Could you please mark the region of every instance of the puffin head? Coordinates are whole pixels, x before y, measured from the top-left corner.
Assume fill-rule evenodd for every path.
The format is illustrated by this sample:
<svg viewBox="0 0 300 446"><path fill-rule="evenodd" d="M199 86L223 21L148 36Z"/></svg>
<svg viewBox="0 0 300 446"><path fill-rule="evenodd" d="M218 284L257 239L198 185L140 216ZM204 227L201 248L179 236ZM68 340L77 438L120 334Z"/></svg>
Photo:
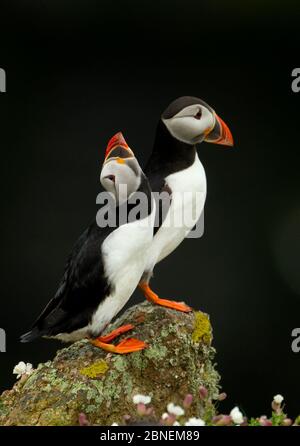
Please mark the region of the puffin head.
<svg viewBox="0 0 300 446"><path fill-rule="evenodd" d="M127 144L121 132L119 132L110 139L106 149L105 158L100 176L100 180L103 187L114 196L118 204L125 202L131 194L137 191L141 183L142 170L133 152Z"/></svg>
<svg viewBox="0 0 300 446"><path fill-rule="evenodd" d="M228 127L225 123L208 104L198 98L189 96L183 96L173 101L162 114L161 119L167 128L169 132L174 138L187 144L194 145L203 141L228 146L233 146L233 137Z"/></svg>

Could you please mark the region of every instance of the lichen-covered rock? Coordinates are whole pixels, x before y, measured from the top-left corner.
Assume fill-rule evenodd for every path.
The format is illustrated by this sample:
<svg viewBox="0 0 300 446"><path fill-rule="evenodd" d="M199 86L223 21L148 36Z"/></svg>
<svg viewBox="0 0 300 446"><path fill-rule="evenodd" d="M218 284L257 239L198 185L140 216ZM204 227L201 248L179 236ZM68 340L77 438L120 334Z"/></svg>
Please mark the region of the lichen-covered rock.
<svg viewBox="0 0 300 446"><path fill-rule="evenodd" d="M123 415L130 415L133 422L138 419L136 408L132 399L135 394L151 395L152 399L151 403L154 409L152 420L157 422L165 411L167 403L181 404L186 394L190 393L194 396L192 405L187 411L187 416L200 416L205 419L211 418L214 412L213 400L217 398L219 377L214 368L213 360L215 351L211 346L212 334L208 316L201 312L183 313L146 303L129 308L106 332L126 323L132 323L136 328L129 334L146 342L149 346L146 350L125 355L108 354L85 340L77 342L59 351L53 361L42 364L27 378L23 378L15 384L12 389L4 392L0 398L0 425L77 425L80 412L85 414L91 424L110 425L114 422L123 423ZM199 394L199 386L204 386L208 391L208 397L202 400Z"/></svg>

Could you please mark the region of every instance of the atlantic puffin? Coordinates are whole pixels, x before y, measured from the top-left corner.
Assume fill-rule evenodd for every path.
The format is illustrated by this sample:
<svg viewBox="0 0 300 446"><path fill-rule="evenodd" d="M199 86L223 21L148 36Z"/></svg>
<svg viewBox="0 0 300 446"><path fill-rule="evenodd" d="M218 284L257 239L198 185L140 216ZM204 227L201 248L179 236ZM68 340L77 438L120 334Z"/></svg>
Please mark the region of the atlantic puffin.
<svg viewBox="0 0 300 446"><path fill-rule="evenodd" d="M228 146L233 146L233 137L227 125L206 102L196 97L185 96L176 99L168 106L162 114L158 124L152 153L144 170L153 192L159 193L163 192L169 194L169 203L165 215L160 214L158 225L155 229L155 234L148 255L147 264L139 285L146 298L153 303L184 312L188 312L192 309L183 303L162 299L150 288L149 284L155 265L175 250L193 228L199 219L204 207L206 196L206 177L204 168L198 157L196 146L203 141ZM174 217L179 217L175 226ZM180 225L180 216L183 220Z"/></svg>
<svg viewBox="0 0 300 446"><path fill-rule="evenodd" d="M152 241L155 207L149 183L132 151L127 144L122 134L118 133L109 141L101 173L100 180L104 188L114 199L115 210L120 213L122 208L127 213L133 206L127 208L128 200L138 192L142 192L147 196L149 204L144 215L123 223L116 217L114 225L100 226L95 219L78 239L66 262L64 273L56 293L34 323L31 330L21 337L21 342L28 342L40 337L55 338L65 342L72 342L87 337L96 346L109 352L122 354L144 349L147 345L138 339L130 338L124 340L117 345L110 344L112 340L121 334L134 328L129 324L118 328L106 336L100 336L103 331L126 303L135 289L145 268L147 253ZM124 185L128 193L124 193Z"/></svg>

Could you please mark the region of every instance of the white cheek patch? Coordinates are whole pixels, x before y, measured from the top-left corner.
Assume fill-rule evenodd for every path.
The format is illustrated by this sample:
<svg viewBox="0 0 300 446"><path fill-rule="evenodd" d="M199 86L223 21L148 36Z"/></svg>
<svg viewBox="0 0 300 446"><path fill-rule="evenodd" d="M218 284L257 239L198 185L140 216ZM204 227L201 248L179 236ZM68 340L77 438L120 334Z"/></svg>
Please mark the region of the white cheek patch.
<svg viewBox="0 0 300 446"><path fill-rule="evenodd" d="M134 174L131 168L124 162L125 163L120 163L116 160L112 159L112 160L104 164L102 169L100 178L101 184L105 187L107 183L106 177L110 175L114 175L115 176L115 180L116 182L125 184L129 181L131 181L131 177L135 175Z"/></svg>
<svg viewBox="0 0 300 446"><path fill-rule="evenodd" d="M163 121L172 136L179 140L189 144L194 144L203 139L203 134L210 129L214 127L215 122L215 118L212 112L205 107L200 105L198 106L193 106L187 107L181 111L173 117L169 119L164 119ZM200 119L196 119L195 116L199 110L201 108L202 115Z"/></svg>
<svg viewBox="0 0 300 446"><path fill-rule="evenodd" d="M137 190L139 186L140 182L140 176L135 174L131 167L129 167L125 162L120 164L117 160L111 160L104 165L101 172L100 180L103 187L109 192L113 193L116 199L121 203L126 200L129 195ZM111 175L115 176L115 181L105 178Z"/></svg>

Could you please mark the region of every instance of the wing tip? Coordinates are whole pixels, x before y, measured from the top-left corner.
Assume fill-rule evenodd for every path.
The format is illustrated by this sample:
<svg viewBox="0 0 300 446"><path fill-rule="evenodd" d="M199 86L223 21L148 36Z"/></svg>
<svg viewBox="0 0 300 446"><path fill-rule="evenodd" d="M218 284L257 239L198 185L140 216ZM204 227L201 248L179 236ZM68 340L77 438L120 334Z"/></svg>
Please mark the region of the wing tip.
<svg viewBox="0 0 300 446"><path fill-rule="evenodd" d="M20 337L20 341L21 343L25 343L30 342L37 338L41 336L41 333L38 328L34 328L34 329L24 334Z"/></svg>

